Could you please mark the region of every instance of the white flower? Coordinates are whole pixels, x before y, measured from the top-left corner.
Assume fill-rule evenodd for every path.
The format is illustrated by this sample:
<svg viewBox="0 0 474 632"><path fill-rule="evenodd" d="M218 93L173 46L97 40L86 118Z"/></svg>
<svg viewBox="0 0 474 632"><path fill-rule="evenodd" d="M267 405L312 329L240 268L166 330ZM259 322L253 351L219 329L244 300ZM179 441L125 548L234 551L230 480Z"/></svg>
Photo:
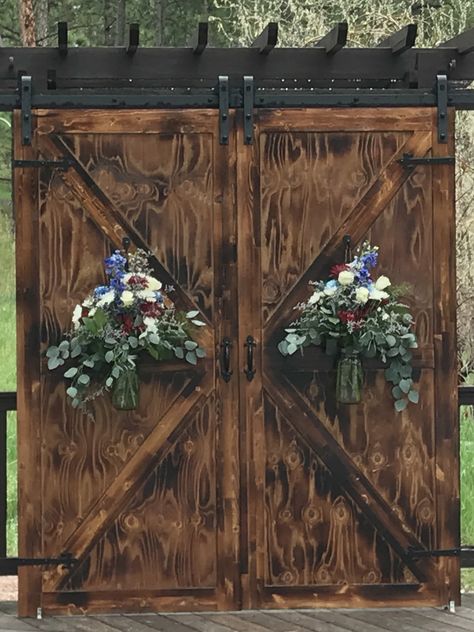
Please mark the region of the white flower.
<svg viewBox="0 0 474 632"><path fill-rule="evenodd" d="M82 316L82 306L79 304L77 304L73 311L72 320L72 321L76 330L79 326L80 319Z"/></svg>
<svg viewBox="0 0 474 632"><path fill-rule="evenodd" d="M381 318L385 321L389 319L389 315L385 312L383 313Z"/></svg>
<svg viewBox="0 0 474 632"><path fill-rule="evenodd" d="M93 308L91 308L88 314L89 317L92 317L96 312L97 311L95 307Z"/></svg>
<svg viewBox="0 0 474 632"><path fill-rule="evenodd" d="M388 277L383 275L379 277L375 283L375 288L378 290L384 290L391 285L391 283Z"/></svg>
<svg viewBox="0 0 474 632"><path fill-rule="evenodd" d="M340 272L338 276L338 280L341 285L345 286L349 285L353 283L355 277L354 273L348 270L344 270Z"/></svg>
<svg viewBox="0 0 474 632"><path fill-rule="evenodd" d="M126 284L128 284L129 280L132 276L135 276L131 273L127 273L123 276L122 281Z"/></svg>
<svg viewBox="0 0 474 632"><path fill-rule="evenodd" d="M149 289L144 289L146 290L138 290L137 295L140 299L145 300L149 302L156 302L155 292Z"/></svg>
<svg viewBox="0 0 474 632"><path fill-rule="evenodd" d="M124 290L121 295L121 299L125 307L132 305L134 301L134 296L132 292L128 290Z"/></svg>
<svg viewBox="0 0 474 632"><path fill-rule="evenodd" d="M146 333L151 333L156 332L157 327L156 323L156 319L149 317L144 317L143 322L146 328Z"/></svg>
<svg viewBox="0 0 474 632"><path fill-rule="evenodd" d="M320 299L322 295L323 294L319 291L315 291L311 296L308 301L308 304L312 305L317 303Z"/></svg>
<svg viewBox="0 0 474 632"><path fill-rule="evenodd" d="M336 293L337 289L337 287L333 286L329 286L331 287L326 287L324 290L324 294L326 294L328 296L332 296Z"/></svg>
<svg viewBox="0 0 474 632"><path fill-rule="evenodd" d="M99 307L103 307L112 303L115 297L115 293L114 290L109 290L109 291L102 295L100 299L98 300L97 305Z"/></svg>
<svg viewBox="0 0 474 632"><path fill-rule="evenodd" d="M389 295L387 292L381 291L377 289L375 287L371 289L369 294L369 298L373 300L380 300L378 301L385 299L389 297Z"/></svg>
<svg viewBox="0 0 474 632"><path fill-rule="evenodd" d="M358 287L356 290L355 299L357 303L363 304L367 303L367 302L369 298L369 290L365 287Z"/></svg>
<svg viewBox="0 0 474 632"><path fill-rule="evenodd" d="M161 289L162 287L162 283L155 278L151 276L146 276L147 284L148 289L149 289L153 291L157 291Z"/></svg>
<svg viewBox="0 0 474 632"><path fill-rule="evenodd" d="M95 303L93 303L93 299L91 297L87 297L83 302L82 305L87 308L93 307L91 306Z"/></svg>

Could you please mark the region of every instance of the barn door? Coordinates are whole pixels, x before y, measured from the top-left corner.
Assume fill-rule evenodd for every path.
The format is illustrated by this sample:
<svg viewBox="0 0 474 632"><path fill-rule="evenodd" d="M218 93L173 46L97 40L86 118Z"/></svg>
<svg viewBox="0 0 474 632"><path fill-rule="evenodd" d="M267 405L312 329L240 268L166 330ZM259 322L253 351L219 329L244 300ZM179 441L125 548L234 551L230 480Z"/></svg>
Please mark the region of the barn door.
<svg viewBox="0 0 474 632"><path fill-rule="evenodd" d="M80 562L73 569L55 565L23 568L20 572L20 613L34 615L38 606L45 611L188 610L238 607L238 508L237 382L225 383L218 374L216 355L223 337L236 338L235 289L232 259L223 247L235 238L229 148L219 145L217 112L36 111L33 146L22 147L18 117L15 138L15 160L69 161L69 166L17 164L15 172L18 258L20 478L20 556L54 558L65 551ZM208 357L195 367L182 363L151 364L142 369L139 409L132 412L115 412L106 396L94 405L95 422L74 411L66 401L62 376L49 372L41 353L69 328L73 306L103 279L102 260L126 238L153 253L152 265L158 278L175 287L173 298L179 309L197 309L207 326L199 332Z"/></svg>
<svg viewBox="0 0 474 632"><path fill-rule="evenodd" d="M453 154L453 144L438 144L435 112L428 109L362 109L358 110L315 110L259 111L254 147L245 146L240 132L238 161L240 350L251 336L256 341L253 379L242 381L242 459L247 521L242 526L242 542L244 605L258 607L366 606L387 604L444 603L459 596L457 558L413 557L409 549L447 549L458 545L458 452L456 382L453 166L423 164L409 170L397 161L406 153L421 157ZM354 244L367 238L381 250L379 270L397 282L411 283L409 302L414 313L420 346L415 362L421 402L396 415L389 387L385 383L382 366L374 363L367 370L363 403L354 407L336 405L334 363L313 347L302 357L281 358L276 346L295 314L293 307L308 296L308 281L326 277L331 265L343 260L343 237L349 233Z"/></svg>

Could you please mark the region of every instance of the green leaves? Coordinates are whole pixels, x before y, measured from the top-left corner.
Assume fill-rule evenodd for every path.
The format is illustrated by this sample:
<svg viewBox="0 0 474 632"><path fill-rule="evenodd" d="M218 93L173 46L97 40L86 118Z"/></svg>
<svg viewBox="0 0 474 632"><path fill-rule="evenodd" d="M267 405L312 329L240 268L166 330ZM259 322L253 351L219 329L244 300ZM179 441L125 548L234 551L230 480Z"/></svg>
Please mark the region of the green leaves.
<svg viewBox="0 0 474 632"><path fill-rule="evenodd" d="M67 370L64 374L64 377L67 378L72 378L78 373L78 369L75 367L71 367L71 368Z"/></svg>
<svg viewBox="0 0 474 632"><path fill-rule="evenodd" d="M386 336L386 342L389 347L393 347L395 346L397 342L395 337L392 335L390 334Z"/></svg>
<svg viewBox="0 0 474 632"><path fill-rule="evenodd" d="M410 390L408 393L408 397L409 401L415 404L418 404L419 402L419 392L415 390Z"/></svg>
<svg viewBox="0 0 474 632"><path fill-rule="evenodd" d="M108 350L105 354L105 358L106 362L111 363L114 359L114 353L112 350Z"/></svg>
<svg viewBox="0 0 474 632"><path fill-rule="evenodd" d="M181 347L177 347L174 349L175 355L178 359L184 359L184 349Z"/></svg>
<svg viewBox="0 0 474 632"><path fill-rule="evenodd" d="M397 412L400 412L404 410L407 406L407 400L403 399L399 399L397 400L396 400L394 405Z"/></svg>
<svg viewBox="0 0 474 632"><path fill-rule="evenodd" d="M186 318L191 319L192 319L199 315L199 311L197 310L193 310L186 313Z"/></svg>

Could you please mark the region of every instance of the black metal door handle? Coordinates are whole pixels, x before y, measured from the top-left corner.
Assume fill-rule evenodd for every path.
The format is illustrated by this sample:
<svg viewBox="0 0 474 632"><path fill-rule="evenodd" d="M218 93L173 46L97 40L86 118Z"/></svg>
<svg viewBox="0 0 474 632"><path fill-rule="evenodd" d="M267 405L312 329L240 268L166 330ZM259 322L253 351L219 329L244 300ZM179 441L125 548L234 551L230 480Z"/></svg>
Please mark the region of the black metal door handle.
<svg viewBox="0 0 474 632"><path fill-rule="evenodd" d="M220 345L222 350L221 357L221 375L225 382L229 382L231 378L233 372L230 368L231 354L232 343L229 338L225 337Z"/></svg>
<svg viewBox="0 0 474 632"><path fill-rule="evenodd" d="M247 368L243 370L246 375L248 381L252 381L253 377L254 377L256 372L254 368L254 349L256 346L256 342L252 336L247 336L245 346L247 349Z"/></svg>

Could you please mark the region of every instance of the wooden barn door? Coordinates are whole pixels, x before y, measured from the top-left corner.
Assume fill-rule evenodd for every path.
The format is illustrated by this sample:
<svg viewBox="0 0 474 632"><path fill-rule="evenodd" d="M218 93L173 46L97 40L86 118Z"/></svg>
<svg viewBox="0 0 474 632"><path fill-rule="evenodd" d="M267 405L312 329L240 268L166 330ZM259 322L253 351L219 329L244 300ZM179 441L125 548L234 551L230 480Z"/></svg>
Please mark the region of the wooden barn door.
<svg viewBox="0 0 474 632"><path fill-rule="evenodd" d="M239 346L243 350L249 335L255 339L255 376L241 385L242 429L241 463L246 520L242 526L243 589L245 607L313 607L444 603L459 596L457 558L413 557L409 549L444 549L458 546L459 497L456 380L453 165L403 167L398 160L406 153L419 157L453 155L452 127L448 144L437 143L436 112L429 109L326 110L258 111L254 146L244 146L242 131L238 139L238 196ZM421 401L397 415L381 364L374 363L367 369L363 402L355 407L336 404L334 363L315 348L285 359L278 353L277 344L295 314L293 307L309 295L308 281L327 277L331 264L343 261L343 236L350 235L354 245L365 239L380 247L379 273L386 273L394 283L410 283L408 301L414 313L420 346L414 360Z"/></svg>
<svg viewBox="0 0 474 632"><path fill-rule="evenodd" d="M16 121L15 160L70 161L69 166L16 164L15 177L18 263L19 371L20 556L53 558L66 551L80 562L72 569L55 565L20 569L20 614L35 615L37 606L48 612L84 612L126 610L191 610L239 607L238 508L237 380L227 384L218 375L217 352L222 337L236 338L234 262L223 247L235 238L229 148L219 145L217 112L36 111L33 146L22 147L19 117ZM126 238L153 253L152 265L158 278L174 287L173 299L180 310L197 309L208 326L199 331L208 357L195 367L182 363L151 364L142 369L139 409L132 412L114 411L107 396L94 403L95 422L83 417L66 403L63 374L48 372L43 353L70 325L72 309L94 286L103 282L102 260Z"/></svg>

